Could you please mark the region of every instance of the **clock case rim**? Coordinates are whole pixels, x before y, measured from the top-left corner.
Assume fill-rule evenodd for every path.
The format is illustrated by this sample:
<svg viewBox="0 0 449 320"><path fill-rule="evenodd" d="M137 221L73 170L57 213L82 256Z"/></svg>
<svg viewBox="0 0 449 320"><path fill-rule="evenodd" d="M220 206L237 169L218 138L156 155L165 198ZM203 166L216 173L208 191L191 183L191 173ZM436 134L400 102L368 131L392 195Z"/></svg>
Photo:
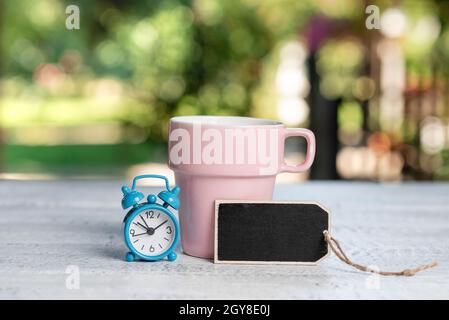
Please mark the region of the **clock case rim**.
<svg viewBox="0 0 449 320"><path fill-rule="evenodd" d="M125 217L123 222L125 223L124 232L125 242L128 248L133 254L142 259L148 261L155 261L160 260L172 253L175 249L179 241L179 224L177 219L171 211L161 205L157 204L144 203L139 205L135 208L131 209ZM172 244L166 251L159 255L155 256L147 256L142 254L134 249L129 238L128 230L132 219L142 211L148 210L149 209L156 209L162 211L168 215L173 222L175 226L176 231L175 238Z"/></svg>

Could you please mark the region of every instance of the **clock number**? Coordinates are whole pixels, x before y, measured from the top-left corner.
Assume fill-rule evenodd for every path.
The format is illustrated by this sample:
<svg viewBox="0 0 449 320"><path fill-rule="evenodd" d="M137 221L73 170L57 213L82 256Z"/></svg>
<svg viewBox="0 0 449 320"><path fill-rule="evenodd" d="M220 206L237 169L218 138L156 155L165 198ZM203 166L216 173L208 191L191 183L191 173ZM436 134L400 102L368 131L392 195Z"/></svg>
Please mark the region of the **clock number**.
<svg viewBox="0 0 449 320"><path fill-rule="evenodd" d="M134 229L130 229L130 234L133 236L135 236L135 230Z"/></svg>
<svg viewBox="0 0 449 320"><path fill-rule="evenodd" d="M147 211L146 213L147 219L153 219L154 217L154 211Z"/></svg>
<svg viewBox="0 0 449 320"><path fill-rule="evenodd" d="M151 245L149 249L150 252L154 252L155 250L155 248Z"/></svg>
<svg viewBox="0 0 449 320"><path fill-rule="evenodd" d="M166 229L167 234L172 234L172 230L171 226L167 226Z"/></svg>

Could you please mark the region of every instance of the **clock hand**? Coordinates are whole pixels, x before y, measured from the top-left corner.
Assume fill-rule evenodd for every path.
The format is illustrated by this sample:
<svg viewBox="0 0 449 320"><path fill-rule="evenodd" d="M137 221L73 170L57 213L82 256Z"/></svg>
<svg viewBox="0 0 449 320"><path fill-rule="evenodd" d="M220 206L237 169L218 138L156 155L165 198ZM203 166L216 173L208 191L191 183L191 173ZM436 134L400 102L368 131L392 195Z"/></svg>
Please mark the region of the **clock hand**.
<svg viewBox="0 0 449 320"><path fill-rule="evenodd" d="M142 220L144 223L146 227L146 229L149 229L150 228L147 224L144 218L140 215L139 215Z"/></svg>
<svg viewBox="0 0 449 320"><path fill-rule="evenodd" d="M146 227L139 222L137 222L133 223L145 229L146 230L150 229Z"/></svg>
<svg viewBox="0 0 449 320"><path fill-rule="evenodd" d="M169 220L165 220L164 222L160 224L155 228L153 229L156 230L157 229L167 222Z"/></svg>
<svg viewBox="0 0 449 320"><path fill-rule="evenodd" d="M147 232L143 232L145 233L135 234L134 233L133 237L142 235L147 234Z"/></svg>

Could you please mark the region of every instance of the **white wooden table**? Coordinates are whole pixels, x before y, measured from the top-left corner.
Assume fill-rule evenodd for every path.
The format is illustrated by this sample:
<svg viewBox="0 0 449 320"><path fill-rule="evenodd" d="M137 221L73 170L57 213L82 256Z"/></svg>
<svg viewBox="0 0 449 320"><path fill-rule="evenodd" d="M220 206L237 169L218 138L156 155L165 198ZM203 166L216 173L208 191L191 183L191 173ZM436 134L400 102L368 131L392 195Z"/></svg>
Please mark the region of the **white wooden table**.
<svg viewBox="0 0 449 320"><path fill-rule="evenodd" d="M195 258L180 254L176 262L138 263L125 263L122 258L126 251L121 234L121 224L124 214L120 207L120 181L0 181L0 298L13 299L91 298L158 299L328 299L362 298L373 299L449 298L449 184L412 183L404 184L384 184L333 182L311 182L294 185L278 185L275 192L275 199L303 200L318 201L332 211L332 234L340 240L348 255L358 262L394 270L411 267L437 259L439 267L420 273L413 277L382 277L358 272L343 264L333 254L316 267L282 266L214 265L211 261ZM77 270L79 270L79 290L77 286ZM147 192L155 189L143 188Z"/></svg>

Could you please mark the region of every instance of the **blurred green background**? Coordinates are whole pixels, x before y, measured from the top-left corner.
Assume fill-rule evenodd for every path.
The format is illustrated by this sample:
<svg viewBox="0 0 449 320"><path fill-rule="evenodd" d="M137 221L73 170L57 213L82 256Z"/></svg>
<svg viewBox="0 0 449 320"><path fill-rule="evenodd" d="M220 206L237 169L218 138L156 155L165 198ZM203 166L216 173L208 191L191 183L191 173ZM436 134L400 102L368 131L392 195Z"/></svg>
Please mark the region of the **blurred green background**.
<svg viewBox="0 0 449 320"><path fill-rule="evenodd" d="M177 115L240 115L279 119L289 126L309 127L316 133L318 144L317 157L312 170L297 179L348 179L384 181L449 179L449 6L446 1L274 0L211 0L117 1L1 0L0 5L0 169L2 178L85 177L120 177L142 171L165 170L167 124L170 117ZM72 3L80 8L80 30L66 29L66 7ZM301 161L304 150L300 140L288 143L289 158L293 162ZM378 10L380 21L373 30L367 20L377 15L367 6L375 4Z"/></svg>

